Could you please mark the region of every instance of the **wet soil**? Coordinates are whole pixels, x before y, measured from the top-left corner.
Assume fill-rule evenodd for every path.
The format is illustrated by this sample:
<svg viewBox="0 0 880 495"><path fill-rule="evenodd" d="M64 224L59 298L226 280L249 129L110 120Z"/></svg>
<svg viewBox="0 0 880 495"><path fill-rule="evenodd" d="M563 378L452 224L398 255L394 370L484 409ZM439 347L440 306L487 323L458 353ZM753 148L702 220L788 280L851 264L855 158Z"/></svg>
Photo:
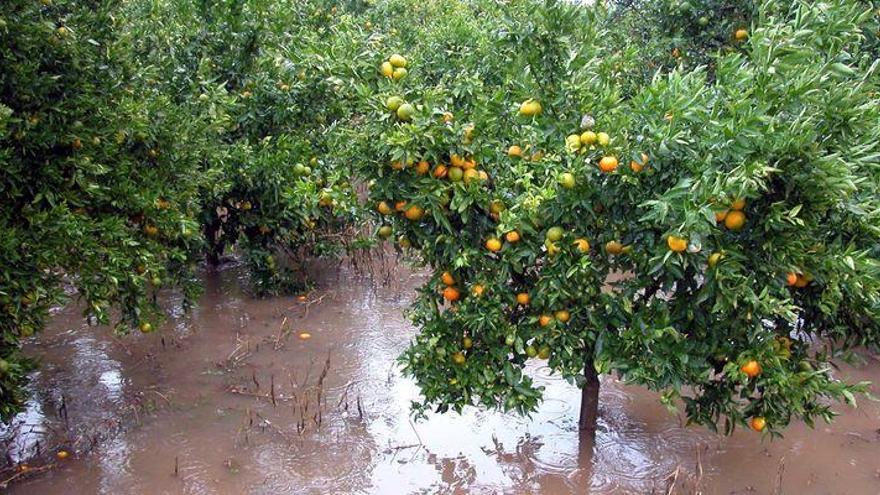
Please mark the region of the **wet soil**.
<svg viewBox="0 0 880 495"><path fill-rule="evenodd" d="M600 430L594 446L579 445L577 430L579 391L535 362L529 370L546 389L545 402L531 418L473 409L412 422L408 404L419 395L414 383L401 377L394 361L416 332L402 315L423 277L400 268L388 285L343 266L324 265L317 277L319 287L304 298L253 299L241 291L242 270L234 266L204 275L207 290L198 307L188 314L178 310L158 333L115 338L109 329L86 326L75 307L61 309L39 341L28 345L27 352L41 360L28 410L0 434L7 463L30 462L32 472L10 483L11 494L227 494L580 493L837 494L878 494L880 485L880 403L861 399L858 409L837 406L842 415L833 425L791 426L783 439L770 442L747 430L724 438L699 427L683 427L680 416L663 408L655 394L602 377ZM867 366L840 370L848 379L880 381L880 361L869 356ZM73 452L66 460L53 459L59 448ZM166 306L177 309L180 302L170 295Z"/></svg>

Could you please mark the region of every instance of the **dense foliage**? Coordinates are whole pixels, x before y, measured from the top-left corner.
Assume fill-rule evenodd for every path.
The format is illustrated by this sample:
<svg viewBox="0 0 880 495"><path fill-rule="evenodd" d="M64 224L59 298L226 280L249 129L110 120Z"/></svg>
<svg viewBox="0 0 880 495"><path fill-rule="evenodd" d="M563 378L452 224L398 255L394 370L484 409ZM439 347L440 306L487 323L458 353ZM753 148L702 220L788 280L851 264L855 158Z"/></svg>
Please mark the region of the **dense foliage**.
<svg viewBox="0 0 880 495"><path fill-rule="evenodd" d="M15 410L26 368L15 355L20 339L39 329L67 286L101 322L111 307L121 308L120 330L159 320L152 294L160 287L182 286L191 292L194 263L203 257L214 264L231 248L248 260L256 293L276 295L302 286L297 267L307 256L369 245L356 231L372 215L378 234L432 270L410 313L420 330L401 362L425 395L417 410L460 408L473 404L529 412L542 395L522 369L534 357L579 385L604 372L658 391L671 407L683 400L689 420L728 431L739 423L776 433L794 419L831 418L830 399L851 401L866 385L840 382L830 363L858 345L877 345L880 308L878 176L878 7L866 1L797 2L734 0L647 1L584 5L552 0L204 1L15 2L0 20L3 71L0 75L0 171L3 340L0 383L4 416ZM358 203L357 189L366 191L369 216Z"/></svg>

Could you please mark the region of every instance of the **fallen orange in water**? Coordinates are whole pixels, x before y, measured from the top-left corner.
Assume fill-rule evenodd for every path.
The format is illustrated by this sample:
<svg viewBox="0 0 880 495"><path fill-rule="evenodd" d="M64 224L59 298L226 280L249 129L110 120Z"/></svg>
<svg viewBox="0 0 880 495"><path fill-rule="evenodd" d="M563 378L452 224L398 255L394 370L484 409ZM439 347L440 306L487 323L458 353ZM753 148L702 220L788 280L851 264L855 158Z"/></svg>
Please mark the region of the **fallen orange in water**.
<svg viewBox="0 0 880 495"><path fill-rule="evenodd" d="M56 453L56 457L60 460L64 460L64 459L68 458L69 454L68 452L64 450L61 450Z"/></svg>
<svg viewBox="0 0 880 495"><path fill-rule="evenodd" d="M307 332L302 332L297 336L302 340L307 340L311 338L311 334Z"/></svg>

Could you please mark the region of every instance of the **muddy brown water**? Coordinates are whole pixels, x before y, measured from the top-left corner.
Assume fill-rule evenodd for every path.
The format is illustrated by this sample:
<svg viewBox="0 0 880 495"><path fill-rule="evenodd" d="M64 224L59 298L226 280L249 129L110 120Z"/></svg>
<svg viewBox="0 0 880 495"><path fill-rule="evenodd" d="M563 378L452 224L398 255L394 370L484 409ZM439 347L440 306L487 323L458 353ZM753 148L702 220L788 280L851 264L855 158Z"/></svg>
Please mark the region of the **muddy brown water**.
<svg viewBox="0 0 880 495"><path fill-rule="evenodd" d="M724 438L699 427L682 427L680 416L660 406L657 395L603 376L599 432L593 449L579 449L576 427L579 392L535 362L529 370L546 389L545 401L531 418L474 409L411 421L408 404L419 395L414 383L401 377L394 360L416 331L402 316L422 276L400 268L389 287L346 268L326 265L318 276L319 286L304 302L295 298L253 299L240 290L242 270L235 266L204 276L207 289L198 308L187 314L178 311L158 333L114 338L107 329L85 326L74 307L58 311L51 328L26 350L44 363L33 379L34 398L12 426L2 432L8 461L18 462L38 451L51 455L60 443L75 454L44 471L12 482L8 491L13 494L356 494L465 493L557 494L666 493L674 479L676 493L731 493L880 494L880 404L862 399L857 409L838 406L842 414L833 425L793 425L782 440L769 442L746 430ZM871 357L868 366L841 370L849 379L880 381L880 362ZM311 333L311 339L300 340L300 332ZM179 304L170 296L168 307Z"/></svg>

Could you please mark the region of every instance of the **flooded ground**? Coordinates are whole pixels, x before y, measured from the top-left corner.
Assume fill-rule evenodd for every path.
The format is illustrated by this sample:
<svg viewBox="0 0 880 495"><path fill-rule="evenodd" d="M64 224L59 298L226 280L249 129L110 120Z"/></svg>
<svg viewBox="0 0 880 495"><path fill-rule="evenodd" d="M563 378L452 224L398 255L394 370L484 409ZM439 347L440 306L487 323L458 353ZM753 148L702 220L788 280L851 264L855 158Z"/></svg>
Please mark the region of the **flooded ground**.
<svg viewBox="0 0 880 495"><path fill-rule="evenodd" d="M592 493L732 493L880 494L880 404L862 400L858 410L847 409L833 426L792 426L782 441L762 442L760 435L743 430L726 439L698 427L681 427L679 416L666 412L654 394L603 377L600 431L592 449L580 449L576 427L579 392L535 363L531 371L547 389L545 402L531 419L471 409L464 414L435 415L420 423L410 422L409 403L419 393L412 382L401 377L393 362L415 332L402 314L421 278L402 269L392 285L381 285L344 267L327 267L319 277L319 287L306 298L251 299L239 289L241 270L233 266L205 276L207 290L198 309L187 315L179 314L157 333L116 339L107 330L86 327L74 308L61 310L50 329L27 351L44 362L33 383L35 394L27 410L4 435L7 462L16 463L40 450L46 458L62 447L75 453L44 468L32 460L31 473L9 485L11 494L217 494ZM880 362L870 357L870 366L843 370L851 379L880 381Z"/></svg>

